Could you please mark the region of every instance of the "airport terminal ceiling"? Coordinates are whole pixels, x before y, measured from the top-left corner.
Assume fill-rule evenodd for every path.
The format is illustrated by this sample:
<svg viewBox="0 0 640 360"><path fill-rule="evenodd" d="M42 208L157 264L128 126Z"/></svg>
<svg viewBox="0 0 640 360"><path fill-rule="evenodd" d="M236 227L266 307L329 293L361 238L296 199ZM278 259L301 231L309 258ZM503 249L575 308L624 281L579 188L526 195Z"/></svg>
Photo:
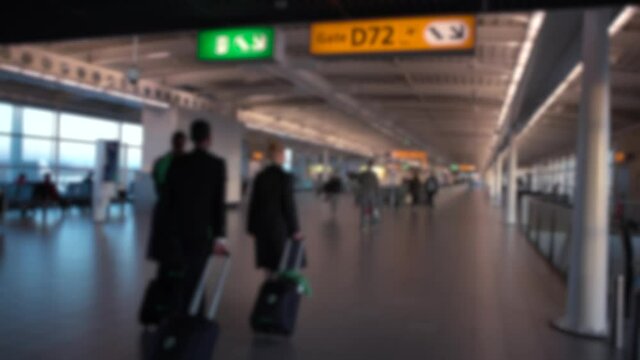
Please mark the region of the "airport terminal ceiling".
<svg viewBox="0 0 640 360"><path fill-rule="evenodd" d="M286 44L286 61L262 62L206 63L196 59L197 32L194 31L35 43L27 46L124 73L133 65L132 50L137 48L135 61L143 79L196 94L219 104L230 104L239 109L240 118L247 123L280 131L332 137L337 141L361 149L363 153L378 154L397 148L425 148L443 161L453 161L479 164L488 157L493 134L531 17L531 13L479 14L477 22L477 43L473 52L456 55L434 55L362 56L343 58L320 58L309 55L309 24L291 24L278 26Z"/></svg>
<svg viewBox="0 0 640 360"><path fill-rule="evenodd" d="M275 23L354 18L367 18L385 16L400 16L420 14L435 14L527 11L543 9L571 8L629 3L622 0L414 0L192 0L159 0L155 1L129 0L97 0L91 1L69 0L59 1L41 0L37 1L15 1L3 5L3 10L0 14L0 42L30 41L76 37L180 30L203 27L214 27L263 23Z"/></svg>
<svg viewBox="0 0 640 360"><path fill-rule="evenodd" d="M192 96L217 108L233 109L250 129L274 134L367 156L383 154L398 148L426 149L434 160L443 163L456 162L486 165L498 142L497 131L519 85L528 54L534 46L536 28L541 25L539 13L533 12L477 14L477 36L474 51L460 54L362 55L347 57L321 57L309 55L309 23L276 24L277 42L285 50L269 61L208 62L196 60L198 30L40 42L0 47L0 58L20 67L30 65L23 61L40 62L32 54L41 54L43 60L53 57L77 63L79 67L110 72L124 78L133 67L139 71L141 80L157 87L156 99L172 99L172 93L178 92L178 100L184 103L186 97ZM532 163L561 152L570 153L575 147L574 136L578 115L579 76L574 76L541 113L535 126L523 132L521 155L523 163ZM620 12L624 20L612 38L613 133L637 126L638 103L634 99L639 91L637 47L640 42L640 22L637 10ZM548 81L536 76L530 83ZM576 43L580 38L567 38Z"/></svg>

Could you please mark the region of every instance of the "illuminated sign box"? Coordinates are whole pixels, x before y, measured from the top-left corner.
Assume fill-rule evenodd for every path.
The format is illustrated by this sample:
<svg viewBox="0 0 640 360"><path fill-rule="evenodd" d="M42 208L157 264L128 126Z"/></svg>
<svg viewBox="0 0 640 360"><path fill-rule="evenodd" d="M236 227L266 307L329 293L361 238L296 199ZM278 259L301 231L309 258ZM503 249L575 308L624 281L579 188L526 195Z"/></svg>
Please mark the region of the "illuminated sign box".
<svg viewBox="0 0 640 360"><path fill-rule="evenodd" d="M275 30L271 27L247 27L243 28L232 28L226 29L204 30L199 32L198 37L197 56L199 60L210 61L256 60L263 59L272 59L274 55L275 35Z"/></svg>
<svg viewBox="0 0 640 360"><path fill-rule="evenodd" d="M425 151L411 150L395 150L391 152L391 158L398 160L415 160L422 161L426 162L428 159L428 155Z"/></svg>
<svg viewBox="0 0 640 360"><path fill-rule="evenodd" d="M461 172L466 173L475 172L476 170L476 166L472 164L455 164L455 163L450 165L450 170L453 172Z"/></svg>
<svg viewBox="0 0 640 360"><path fill-rule="evenodd" d="M342 55L384 53L423 52L441 52L470 51L474 50L476 39L476 18L472 15L461 15L460 16L416 17L345 21L319 22L311 24L310 39L310 54L315 55Z"/></svg>

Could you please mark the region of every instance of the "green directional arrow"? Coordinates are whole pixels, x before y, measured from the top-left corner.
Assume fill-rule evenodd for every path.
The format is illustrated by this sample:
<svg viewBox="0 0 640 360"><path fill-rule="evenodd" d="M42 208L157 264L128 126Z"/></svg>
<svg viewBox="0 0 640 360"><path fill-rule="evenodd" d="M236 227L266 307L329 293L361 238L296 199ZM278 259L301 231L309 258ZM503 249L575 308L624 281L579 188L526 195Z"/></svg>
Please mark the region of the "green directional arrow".
<svg viewBox="0 0 640 360"><path fill-rule="evenodd" d="M208 30L200 31L198 35L198 44L197 55L199 60L215 61L269 59L273 58L275 37L275 30L271 27L250 27L246 28L239 28Z"/></svg>

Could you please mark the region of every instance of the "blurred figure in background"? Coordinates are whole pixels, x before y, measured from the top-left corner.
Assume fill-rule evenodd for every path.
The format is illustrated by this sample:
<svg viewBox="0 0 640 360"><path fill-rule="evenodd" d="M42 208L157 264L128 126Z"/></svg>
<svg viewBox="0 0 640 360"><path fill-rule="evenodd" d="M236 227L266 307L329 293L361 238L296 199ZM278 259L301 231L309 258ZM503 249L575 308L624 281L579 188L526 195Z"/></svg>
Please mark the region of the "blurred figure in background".
<svg viewBox="0 0 640 360"><path fill-rule="evenodd" d="M419 168L412 168L412 176L408 183L408 189L411 196L411 202L414 209L420 203L421 183L419 175Z"/></svg>
<svg viewBox="0 0 640 360"><path fill-rule="evenodd" d="M57 204L64 208L68 207L67 206L67 201L61 197L58 189L56 185L53 181L50 173L45 173L43 181L36 189L36 196L39 200L43 201Z"/></svg>
<svg viewBox="0 0 640 360"><path fill-rule="evenodd" d="M388 176L389 202L389 206L396 208L399 204L399 196L400 196L399 192L401 184L401 180L398 174L398 172L395 166L392 166L388 171Z"/></svg>
<svg viewBox="0 0 640 360"><path fill-rule="evenodd" d="M249 206L248 216L247 231L255 239L255 255L256 267L267 271L267 276L273 275L277 270L286 241L290 239L300 241L303 237L300 231L294 195L294 178L283 169L285 147L280 142L271 142L267 150L267 156L270 163L261 171L257 175L253 183Z"/></svg>
<svg viewBox="0 0 640 360"><path fill-rule="evenodd" d="M329 203L333 216L337 210L339 196L343 190L342 182L339 176L334 172L330 176L328 181L324 184L323 189L326 201Z"/></svg>
<svg viewBox="0 0 640 360"><path fill-rule="evenodd" d="M19 186L25 185L27 182L27 178L25 174L26 173L20 173L16 179L15 184Z"/></svg>
<svg viewBox="0 0 640 360"><path fill-rule="evenodd" d="M174 159L184 154L186 142L186 135L181 131L176 131L171 138L171 150L167 153L156 160L153 166L152 173L155 189L158 196L162 195L162 188L165 183L169 169Z"/></svg>
<svg viewBox="0 0 640 360"><path fill-rule="evenodd" d="M378 208L379 190L379 182L377 177L373 170L374 161L370 160L367 164L365 171L359 175L358 198L361 214L361 227L364 228L369 225L378 221L380 216Z"/></svg>
<svg viewBox="0 0 640 360"><path fill-rule="evenodd" d="M426 186L427 204L430 208L434 208L434 203L435 197L439 189L439 184L438 180L434 174L433 172L430 172L429 176L425 184Z"/></svg>
<svg viewBox="0 0 640 360"><path fill-rule="evenodd" d="M82 182L85 183L93 183L93 176L94 174L92 170L89 170L86 175L83 179Z"/></svg>
<svg viewBox="0 0 640 360"><path fill-rule="evenodd" d="M164 273L166 265L163 259L167 251L164 247L167 242L163 239L168 231L167 227L168 221L166 207L163 207L162 201L163 189L172 163L178 158L183 155L186 143L186 135L181 131L177 131L172 135L171 142L171 150L164 155L158 158L154 163L152 171L152 178L157 197L157 200L152 214L148 256L152 260L157 261L160 265L160 273Z"/></svg>

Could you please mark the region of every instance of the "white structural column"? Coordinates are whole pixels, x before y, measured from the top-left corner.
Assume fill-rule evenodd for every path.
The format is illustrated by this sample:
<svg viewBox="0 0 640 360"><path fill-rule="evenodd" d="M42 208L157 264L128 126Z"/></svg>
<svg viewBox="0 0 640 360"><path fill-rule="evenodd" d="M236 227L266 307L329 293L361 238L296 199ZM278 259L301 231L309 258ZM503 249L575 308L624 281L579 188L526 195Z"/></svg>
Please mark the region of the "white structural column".
<svg viewBox="0 0 640 360"><path fill-rule="evenodd" d="M330 172L329 168L331 167L330 158L330 154L329 150L325 148L324 150L323 148L322 159L323 166L322 177L322 181L327 181L329 176L330 176Z"/></svg>
<svg viewBox="0 0 640 360"><path fill-rule="evenodd" d="M503 158L502 154L499 154L496 159L495 169L496 173L495 182L495 191L494 196L495 204L502 207L502 185L503 181L502 177L503 171Z"/></svg>
<svg viewBox="0 0 640 360"><path fill-rule="evenodd" d="M573 234L568 282L568 291L565 315L556 324L560 329L587 336L605 336L608 331L607 311L608 261L608 184L609 180L608 161L610 130L610 111L609 42L607 33L608 19L607 12L599 9L585 11L582 45L583 49L584 72L582 84L577 152L578 156L576 179L576 199L573 211Z"/></svg>
<svg viewBox="0 0 640 360"><path fill-rule="evenodd" d="M483 175L484 180L488 189L490 198L493 198L494 194L495 187L494 183L495 183L494 179L495 177L493 168L489 168Z"/></svg>
<svg viewBox="0 0 640 360"><path fill-rule="evenodd" d="M517 161L517 145L514 140L511 144L509 149L508 178L508 191L507 214L507 224L517 224Z"/></svg>
<svg viewBox="0 0 640 360"><path fill-rule="evenodd" d="M170 150L170 140L172 135L178 128L178 121L175 109L160 109L149 107L145 107L142 112L141 117L144 137L142 153L142 171L137 173L136 177L135 196L135 204L138 209L147 211L151 209L156 200L156 196L152 179L150 173L155 160Z"/></svg>

